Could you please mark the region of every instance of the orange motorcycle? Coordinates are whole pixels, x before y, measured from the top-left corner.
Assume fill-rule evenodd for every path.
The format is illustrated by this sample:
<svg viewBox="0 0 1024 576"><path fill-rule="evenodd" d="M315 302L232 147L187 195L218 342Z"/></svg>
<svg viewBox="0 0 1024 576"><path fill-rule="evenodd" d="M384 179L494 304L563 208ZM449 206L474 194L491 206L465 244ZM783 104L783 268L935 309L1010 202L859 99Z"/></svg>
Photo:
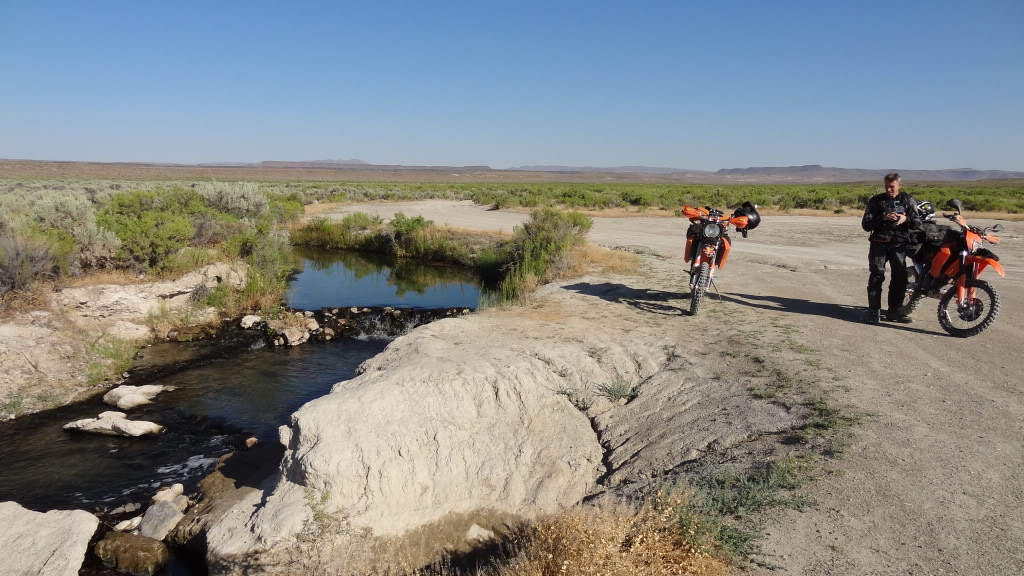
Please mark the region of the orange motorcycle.
<svg viewBox="0 0 1024 576"><path fill-rule="evenodd" d="M690 263L690 315L696 315L709 286L713 285L714 271L725 266L731 249L731 241L727 233L729 225L733 225L745 238L748 231L757 227L761 221L755 205L745 201L742 206L735 211L732 217L725 217L724 212L709 207L699 208L683 205L681 215L689 219L691 223L687 233L683 260Z"/></svg>
<svg viewBox="0 0 1024 576"><path fill-rule="evenodd" d="M1003 229L1000 224L984 229L969 225L962 215L962 202L954 198L947 205L957 211L952 214L942 214L945 218L959 225L960 233L950 230L940 244L934 244L922 251L926 256L915 263L924 268L904 310L913 311L925 296L938 296L944 286L952 282L952 286L939 297L938 320L941 327L951 335L965 338L979 334L992 325L999 313L1000 303L998 292L987 282L978 278L989 266L1004 278L1005 273L997 255L983 247L984 242L995 244L1000 241L999 237L991 233Z"/></svg>

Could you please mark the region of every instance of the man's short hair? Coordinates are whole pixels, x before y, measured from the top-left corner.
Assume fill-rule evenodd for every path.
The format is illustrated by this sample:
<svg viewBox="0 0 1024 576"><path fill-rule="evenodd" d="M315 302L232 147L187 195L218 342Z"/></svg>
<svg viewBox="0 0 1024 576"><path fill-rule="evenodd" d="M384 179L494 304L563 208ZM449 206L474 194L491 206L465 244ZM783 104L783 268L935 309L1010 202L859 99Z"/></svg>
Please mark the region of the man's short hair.
<svg viewBox="0 0 1024 576"><path fill-rule="evenodd" d="M887 184L891 183L895 181L900 181L902 176L897 172L887 173L884 178L884 182Z"/></svg>

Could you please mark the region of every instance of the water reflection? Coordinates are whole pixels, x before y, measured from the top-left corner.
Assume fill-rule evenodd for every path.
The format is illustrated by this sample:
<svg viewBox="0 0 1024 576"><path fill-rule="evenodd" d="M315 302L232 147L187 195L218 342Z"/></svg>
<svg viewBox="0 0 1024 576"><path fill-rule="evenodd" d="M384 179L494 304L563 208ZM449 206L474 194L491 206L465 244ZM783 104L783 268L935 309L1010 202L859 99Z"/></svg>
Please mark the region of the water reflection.
<svg viewBox="0 0 1024 576"><path fill-rule="evenodd" d="M382 257L353 252L300 248L295 250L302 262L302 270L289 284L287 302L290 307L311 310L328 307L369 306L386 306L410 308L477 307L480 299L480 279L472 270L456 267L405 259L390 261Z"/></svg>

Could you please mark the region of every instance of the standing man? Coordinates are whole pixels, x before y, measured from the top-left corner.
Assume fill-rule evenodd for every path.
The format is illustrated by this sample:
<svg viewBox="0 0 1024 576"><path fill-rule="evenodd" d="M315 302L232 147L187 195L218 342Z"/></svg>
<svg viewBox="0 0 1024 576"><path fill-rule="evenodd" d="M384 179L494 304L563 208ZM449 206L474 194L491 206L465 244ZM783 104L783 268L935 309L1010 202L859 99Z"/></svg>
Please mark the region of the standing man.
<svg viewBox="0 0 1024 576"><path fill-rule="evenodd" d="M919 226L915 199L901 190L901 176L893 171L884 177L885 191L872 197L868 202L862 221L862 228L870 233L869 264L870 275L867 288L868 298L868 313L865 321L876 324L881 321L882 286L885 279L885 265L889 264L892 276L888 291L888 307L885 320L901 323L911 323L912 319L901 312L907 286L906 249L910 241L910 232Z"/></svg>

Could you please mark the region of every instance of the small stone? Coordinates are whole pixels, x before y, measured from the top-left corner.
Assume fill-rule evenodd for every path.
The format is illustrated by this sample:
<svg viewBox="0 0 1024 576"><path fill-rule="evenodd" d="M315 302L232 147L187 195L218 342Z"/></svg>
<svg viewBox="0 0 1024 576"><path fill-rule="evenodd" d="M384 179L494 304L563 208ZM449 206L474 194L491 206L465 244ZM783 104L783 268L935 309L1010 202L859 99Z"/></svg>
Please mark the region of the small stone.
<svg viewBox="0 0 1024 576"><path fill-rule="evenodd" d="M289 327L279 332L283 337L286 343L290 346L295 346L303 343L307 341L309 336L307 331L292 327Z"/></svg>
<svg viewBox="0 0 1024 576"><path fill-rule="evenodd" d="M121 532L129 532L135 530L141 523L143 516L140 515L129 519L124 520L120 522L114 526L114 530Z"/></svg>
<svg viewBox="0 0 1024 576"><path fill-rule="evenodd" d="M350 307L350 312L353 313L358 313L359 311L360 310L356 307L352 307L351 309Z"/></svg>
<svg viewBox="0 0 1024 576"><path fill-rule="evenodd" d="M155 503L165 501L171 501L183 494L184 490L183 484L175 483L156 492L152 498L152 502Z"/></svg>
<svg viewBox="0 0 1024 576"><path fill-rule="evenodd" d="M121 506L109 511L110 515L114 516L122 514L131 513L137 511L141 508L141 504L137 503L130 503Z"/></svg>
<svg viewBox="0 0 1024 576"><path fill-rule="evenodd" d="M306 329L312 332L320 329L319 325L315 319L310 318L309 320L308 318L305 325Z"/></svg>
<svg viewBox="0 0 1024 576"><path fill-rule="evenodd" d="M309 311L304 311L303 314L303 316L307 318L311 318L314 316L313 312Z"/></svg>
<svg viewBox="0 0 1024 576"><path fill-rule="evenodd" d="M245 444L246 448L251 448L255 446L258 442L258 439L255 437L251 437L247 439L246 438Z"/></svg>
<svg viewBox="0 0 1024 576"><path fill-rule="evenodd" d="M129 372L123 372L121 376L126 379L129 377Z"/></svg>
<svg viewBox="0 0 1024 576"><path fill-rule="evenodd" d="M262 322L262 318L257 315L246 315L241 319L240 324L241 329L251 329Z"/></svg>
<svg viewBox="0 0 1024 576"><path fill-rule="evenodd" d="M476 524L473 524L468 530L466 534L466 539L470 541L483 541L490 540L495 538L495 532L483 528Z"/></svg>

